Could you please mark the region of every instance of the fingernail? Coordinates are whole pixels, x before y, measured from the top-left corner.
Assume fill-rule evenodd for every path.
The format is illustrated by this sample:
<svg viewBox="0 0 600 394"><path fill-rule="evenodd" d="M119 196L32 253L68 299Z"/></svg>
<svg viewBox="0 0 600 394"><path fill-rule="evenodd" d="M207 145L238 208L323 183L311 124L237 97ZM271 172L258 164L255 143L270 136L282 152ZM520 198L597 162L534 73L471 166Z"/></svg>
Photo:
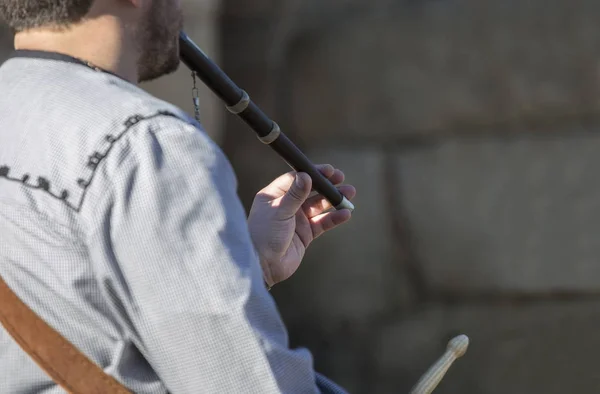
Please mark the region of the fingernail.
<svg viewBox="0 0 600 394"><path fill-rule="evenodd" d="M300 188L303 188L304 186L304 181L300 175L301 174L296 174L296 178L295 181L296 185Z"/></svg>

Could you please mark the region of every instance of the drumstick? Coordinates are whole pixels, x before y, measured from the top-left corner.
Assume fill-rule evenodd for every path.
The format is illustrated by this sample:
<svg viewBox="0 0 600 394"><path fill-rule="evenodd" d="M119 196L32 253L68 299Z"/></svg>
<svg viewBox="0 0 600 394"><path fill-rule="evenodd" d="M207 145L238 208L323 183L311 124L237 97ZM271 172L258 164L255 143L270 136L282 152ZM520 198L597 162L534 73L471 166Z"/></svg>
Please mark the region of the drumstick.
<svg viewBox="0 0 600 394"><path fill-rule="evenodd" d="M465 335L460 335L449 341L445 354L437 360L421 378L417 384L413 388L410 394L431 394L440 383L451 366L455 361L466 353L469 343L469 338Z"/></svg>

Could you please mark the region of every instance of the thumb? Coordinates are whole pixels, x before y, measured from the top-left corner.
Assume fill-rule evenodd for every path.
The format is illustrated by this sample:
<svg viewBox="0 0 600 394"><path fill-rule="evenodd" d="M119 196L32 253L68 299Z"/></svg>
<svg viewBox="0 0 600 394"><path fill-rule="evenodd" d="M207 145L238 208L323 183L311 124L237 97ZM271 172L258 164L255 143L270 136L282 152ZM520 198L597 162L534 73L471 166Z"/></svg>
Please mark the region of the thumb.
<svg viewBox="0 0 600 394"><path fill-rule="evenodd" d="M297 173L294 181L286 193L281 198L281 202L278 211L278 216L282 219L289 219L295 215L309 196L312 188L312 180L308 174L301 172Z"/></svg>

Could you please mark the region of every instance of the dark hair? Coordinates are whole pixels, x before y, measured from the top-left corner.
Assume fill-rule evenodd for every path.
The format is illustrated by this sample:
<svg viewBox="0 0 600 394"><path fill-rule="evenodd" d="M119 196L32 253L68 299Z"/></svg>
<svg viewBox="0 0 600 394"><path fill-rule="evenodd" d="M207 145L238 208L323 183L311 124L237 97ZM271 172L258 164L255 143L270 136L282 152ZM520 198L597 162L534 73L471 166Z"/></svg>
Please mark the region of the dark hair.
<svg viewBox="0 0 600 394"><path fill-rule="evenodd" d="M95 0L0 0L0 22L3 21L15 32L41 27L63 27L80 22L89 11Z"/></svg>

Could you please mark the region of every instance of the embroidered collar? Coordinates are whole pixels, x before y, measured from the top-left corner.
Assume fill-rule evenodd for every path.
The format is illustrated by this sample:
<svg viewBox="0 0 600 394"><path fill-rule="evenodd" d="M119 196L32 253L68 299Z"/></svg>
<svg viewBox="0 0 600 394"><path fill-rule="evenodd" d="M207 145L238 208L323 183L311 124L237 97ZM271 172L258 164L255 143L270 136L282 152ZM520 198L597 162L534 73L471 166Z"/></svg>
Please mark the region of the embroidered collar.
<svg viewBox="0 0 600 394"><path fill-rule="evenodd" d="M42 59L60 61L81 65L93 70L100 72L106 73L114 76L127 82L125 79L114 73L101 68L94 65L90 63L72 56L65 54L56 52L37 50L30 50L20 49L18 50L13 50L7 59L16 58L25 58Z"/></svg>

